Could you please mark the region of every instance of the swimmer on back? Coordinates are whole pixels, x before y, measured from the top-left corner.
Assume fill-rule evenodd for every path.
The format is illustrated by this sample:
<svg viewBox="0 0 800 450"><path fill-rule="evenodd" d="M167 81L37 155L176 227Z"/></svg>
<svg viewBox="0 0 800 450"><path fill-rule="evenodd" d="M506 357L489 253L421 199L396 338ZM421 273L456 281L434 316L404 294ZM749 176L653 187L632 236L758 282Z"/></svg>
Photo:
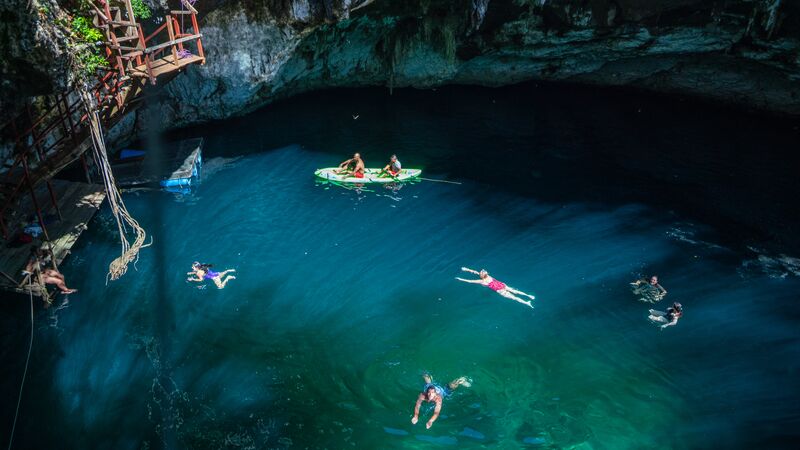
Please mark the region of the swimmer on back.
<svg viewBox="0 0 800 450"><path fill-rule="evenodd" d="M649 318L653 322L663 324L659 327L663 329L669 326L674 326L682 316L683 312L681 303L675 302L672 306L668 308L666 312L659 311L651 309Z"/></svg>
<svg viewBox="0 0 800 450"><path fill-rule="evenodd" d="M480 272L464 267L460 270L478 275L480 279L474 280L470 280L456 277L457 280L470 283L483 285L496 292L502 296L533 308L531 301L535 299L535 297L524 292L511 287L500 281L495 279L489 275L487 271L482 269ZM521 298L516 296L515 294L526 296L532 300L524 300Z"/></svg>

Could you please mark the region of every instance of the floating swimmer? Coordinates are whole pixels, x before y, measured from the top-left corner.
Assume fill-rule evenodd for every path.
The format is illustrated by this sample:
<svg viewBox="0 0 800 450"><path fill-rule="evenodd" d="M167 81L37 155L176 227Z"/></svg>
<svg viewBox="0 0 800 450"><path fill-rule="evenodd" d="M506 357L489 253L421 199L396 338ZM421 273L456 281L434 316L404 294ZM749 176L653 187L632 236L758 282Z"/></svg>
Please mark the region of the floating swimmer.
<svg viewBox="0 0 800 450"><path fill-rule="evenodd" d="M438 418L441 410L443 398L452 394L452 392L460 386L470 387L471 383L464 377L460 377L452 381L446 386L441 386L433 382L431 376L426 373L423 377L425 384L421 392L418 396L415 406L414 415L411 420L412 425L418 422L420 408L423 401L435 403L434 412L430 419L426 422L426 428L430 429L432 425Z"/></svg>
<svg viewBox="0 0 800 450"><path fill-rule="evenodd" d="M672 306L667 309L667 312L658 311L653 309L649 310L650 314L649 319L654 322L664 324L659 327L663 329L669 326L674 326L682 316L683 312L681 303L675 302Z"/></svg>
<svg viewBox="0 0 800 450"><path fill-rule="evenodd" d="M513 294L523 295L534 301L535 297L521 291L508 286L504 283L497 280L490 276L487 271L482 269L480 272L464 267L460 270L478 275L480 278L476 280L470 280L456 277L457 280L469 283L479 284L483 285L496 292L502 296L534 308L530 300L525 300Z"/></svg>
<svg viewBox="0 0 800 450"><path fill-rule="evenodd" d="M235 269L229 269L222 272L216 272L211 270L212 264L202 264L198 262L194 262L192 265L192 271L186 274L196 276L187 278L187 281L201 282L205 280L212 280L219 289L223 289L230 280L236 279L236 277L231 275L225 276L231 272L235 272Z"/></svg>
<svg viewBox="0 0 800 450"><path fill-rule="evenodd" d="M667 291L663 286L659 284L658 277L654 274L649 281L643 278L631 283L633 295L641 295L640 300L652 303L662 300L666 296Z"/></svg>

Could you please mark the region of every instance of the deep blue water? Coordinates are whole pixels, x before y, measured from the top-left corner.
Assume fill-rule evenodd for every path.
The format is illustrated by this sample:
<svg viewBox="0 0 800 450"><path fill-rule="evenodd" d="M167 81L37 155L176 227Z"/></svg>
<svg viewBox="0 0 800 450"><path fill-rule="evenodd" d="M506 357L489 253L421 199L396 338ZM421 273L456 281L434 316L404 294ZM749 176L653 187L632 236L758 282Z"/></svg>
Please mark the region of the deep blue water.
<svg viewBox="0 0 800 450"><path fill-rule="evenodd" d="M128 207L155 241L123 279L105 284L106 267L120 249L108 210L94 220L62 270L79 290L56 308L36 313L35 342L14 448L654 448L793 448L798 440L799 411L800 322L796 195L796 124L670 100L572 88L522 86L503 89L452 88L435 91L335 91L294 98L244 117L177 133L172 137L204 135L206 160L200 185L189 195L142 191L125 194ZM354 191L314 182L313 169L337 164L356 150L374 167L395 151L406 167L422 167L427 177L462 183L420 182L397 190L374 186ZM2 437L10 427L25 355L27 298L7 308L4 342ZM670 294L656 308L680 300L686 313L677 326L661 331L646 320L649 304L638 302L628 289L628 281L657 272ZM429 429L409 421L426 370L442 383L463 375L474 382L445 400L442 417ZM537 296L534 311L483 288L456 282L460 267L485 268L502 281ZM185 282L185 273L194 259L215 263L215 269L236 268L238 277L223 290Z"/></svg>

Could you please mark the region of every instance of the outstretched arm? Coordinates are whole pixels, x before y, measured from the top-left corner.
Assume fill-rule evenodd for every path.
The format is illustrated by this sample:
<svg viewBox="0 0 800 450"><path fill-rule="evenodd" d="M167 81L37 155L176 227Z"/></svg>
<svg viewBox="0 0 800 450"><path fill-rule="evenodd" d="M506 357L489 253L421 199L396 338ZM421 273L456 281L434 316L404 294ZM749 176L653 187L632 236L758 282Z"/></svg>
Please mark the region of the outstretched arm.
<svg viewBox="0 0 800 450"><path fill-rule="evenodd" d="M458 277L454 277L458 280L464 282L476 284L482 284L483 280L479 279L475 280L470 280Z"/></svg>
<svg viewBox="0 0 800 450"><path fill-rule="evenodd" d="M467 272L472 273L476 275L477 275L481 274L479 272L469 268L465 267L461 267L461 270Z"/></svg>
<svg viewBox="0 0 800 450"><path fill-rule="evenodd" d="M663 296L667 294L667 290L661 285L660 284L656 284L655 286L659 291L662 297Z"/></svg>
<svg viewBox="0 0 800 450"><path fill-rule="evenodd" d="M194 278L191 277L187 278L187 281L197 281L195 282L203 281L203 278L199 276L195 271L194 273L191 273L196 277Z"/></svg>
<svg viewBox="0 0 800 450"><path fill-rule="evenodd" d="M412 424L416 424L418 421L419 410L424 399L424 394L420 393L417 399L414 410L414 414L411 420Z"/></svg>
<svg viewBox="0 0 800 450"><path fill-rule="evenodd" d="M662 327L659 328L663 329L667 327L676 325L678 321L678 318L673 318L672 321L660 326Z"/></svg>
<svg viewBox="0 0 800 450"><path fill-rule="evenodd" d="M435 408L433 414L429 420L426 424L426 429L430 429L433 423L437 420L441 410L442 404L442 403L441 399L437 399Z"/></svg>

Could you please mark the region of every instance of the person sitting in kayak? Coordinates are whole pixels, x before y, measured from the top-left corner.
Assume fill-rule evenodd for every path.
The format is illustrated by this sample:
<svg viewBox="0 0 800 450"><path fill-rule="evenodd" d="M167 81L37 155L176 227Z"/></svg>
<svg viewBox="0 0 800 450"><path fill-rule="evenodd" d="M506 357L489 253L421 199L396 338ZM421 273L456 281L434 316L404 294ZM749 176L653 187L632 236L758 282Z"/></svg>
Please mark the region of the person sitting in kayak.
<svg viewBox="0 0 800 450"><path fill-rule="evenodd" d="M426 428L430 429L432 425L438 418L441 410L443 398L450 395L456 389L461 385L467 387L471 386L470 382L464 377L457 378L444 387L434 383L431 376L427 373L423 375L425 383L421 393L418 395L414 410L414 414L411 420L412 425L418 422L420 408L423 401L435 403L434 412L430 419L426 422Z"/></svg>
<svg viewBox="0 0 800 450"><path fill-rule="evenodd" d="M653 309L649 310L650 314L649 319L654 322L664 324L659 327L663 329L669 326L674 326L682 316L683 311L681 303L675 302L672 306L667 309L667 312L658 311Z"/></svg>
<svg viewBox="0 0 800 450"><path fill-rule="evenodd" d="M497 280L490 276L487 271L482 269L480 272L464 267L460 270L478 275L480 278L476 280L470 280L456 277L457 280L469 283L481 284L496 292L502 296L534 308L530 300L524 300L513 294L523 295L528 297L532 300L536 298L533 296L508 286L504 283Z"/></svg>
<svg viewBox="0 0 800 450"><path fill-rule="evenodd" d="M660 284L657 276L653 275L649 281L643 278L629 284L633 287L633 293L636 295L644 295L643 299L652 303L662 300L667 295L667 290Z"/></svg>
<svg viewBox="0 0 800 450"><path fill-rule="evenodd" d="M236 277L231 275L225 276L231 272L235 272L235 269L229 269L222 272L216 272L211 270L212 264L202 264L198 262L194 262L192 265L192 271L186 274L196 276L187 278L187 281L201 282L205 280L212 280L219 289L223 289L230 280L236 279Z"/></svg>
<svg viewBox="0 0 800 450"><path fill-rule="evenodd" d="M359 153L355 153L352 158L347 160L340 163L336 172L338 174L349 174L357 178L363 178L365 171L365 166L363 161Z"/></svg>
<svg viewBox="0 0 800 450"><path fill-rule="evenodd" d="M392 177L396 177L400 174L402 167L400 162L394 154L391 155L389 164L386 165L380 173L389 173Z"/></svg>

